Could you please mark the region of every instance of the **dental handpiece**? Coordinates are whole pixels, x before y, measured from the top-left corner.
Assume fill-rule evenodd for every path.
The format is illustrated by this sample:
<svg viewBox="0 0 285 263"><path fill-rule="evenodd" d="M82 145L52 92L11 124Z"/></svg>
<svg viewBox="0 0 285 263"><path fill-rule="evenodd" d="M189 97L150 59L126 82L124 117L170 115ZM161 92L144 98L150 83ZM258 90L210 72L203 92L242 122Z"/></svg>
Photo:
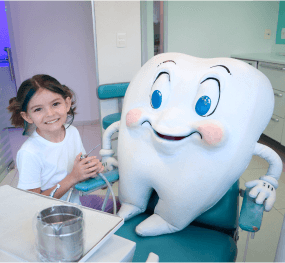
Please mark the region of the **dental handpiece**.
<svg viewBox="0 0 285 263"><path fill-rule="evenodd" d="M92 149L89 153L84 155L82 154L80 158L81 160L88 157L91 152L101 145L102 144L98 144L95 148Z"/></svg>

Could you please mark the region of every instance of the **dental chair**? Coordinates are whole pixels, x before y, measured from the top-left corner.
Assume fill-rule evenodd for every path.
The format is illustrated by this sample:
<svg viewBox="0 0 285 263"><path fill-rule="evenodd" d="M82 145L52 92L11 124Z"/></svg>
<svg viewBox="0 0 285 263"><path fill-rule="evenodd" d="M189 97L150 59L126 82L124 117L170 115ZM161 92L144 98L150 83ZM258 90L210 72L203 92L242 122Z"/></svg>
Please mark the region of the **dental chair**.
<svg viewBox="0 0 285 263"><path fill-rule="evenodd" d="M239 188L239 181L237 181L216 205L201 215L186 228L178 232L165 235L150 237L143 237L139 236L135 233L135 229L138 224L151 215L158 200L158 196L154 190L151 196L146 211L125 222L123 226L115 234L133 241L137 244L133 262L145 262L149 256L149 252L152 252L159 256L159 261L166 262L235 262L238 253L237 246L239 227L243 230L248 231L248 235L244 259L245 262L249 236L251 234L253 239L254 233L260 230L264 208L264 205L256 204L253 198L248 195L250 189L243 190ZM98 186L105 187L106 185L104 181L97 177L78 184L74 187L81 192L94 191L94 187ZM119 173L117 169L105 173L106 178L112 182L119 178ZM243 202L239 218L239 195L243 196Z"/></svg>
<svg viewBox="0 0 285 263"><path fill-rule="evenodd" d="M243 259L245 262L250 233L253 239L255 233L260 229L264 208L264 204L260 205L255 203L254 199L248 196L250 189L243 190L239 188L239 181L237 181L216 205L201 215L186 228L178 232L170 234L151 237L143 237L139 236L134 232L137 225L151 215L158 200L158 196L154 190L151 196L146 211L125 222L123 226L115 234L133 241L137 244L136 251L133 260L135 262L145 262L150 252L157 254L162 262L172 261L177 262L209 262L213 261L228 262L235 261L237 254L238 231L239 227L243 230L248 231L246 247ZM102 126L104 130L116 121L120 120L121 114L120 102L113 101L124 96L129 83L119 83L99 86L97 94L100 101L100 106L102 121ZM76 185L75 188L83 195L98 189L106 187L106 183L98 176ZM119 173L117 168L104 174L107 179L111 184L119 180ZM244 198L239 218L239 195ZM110 192L108 189L102 208L103 212L109 196ZM116 110L120 112L110 114ZM112 149L117 148L112 145Z"/></svg>

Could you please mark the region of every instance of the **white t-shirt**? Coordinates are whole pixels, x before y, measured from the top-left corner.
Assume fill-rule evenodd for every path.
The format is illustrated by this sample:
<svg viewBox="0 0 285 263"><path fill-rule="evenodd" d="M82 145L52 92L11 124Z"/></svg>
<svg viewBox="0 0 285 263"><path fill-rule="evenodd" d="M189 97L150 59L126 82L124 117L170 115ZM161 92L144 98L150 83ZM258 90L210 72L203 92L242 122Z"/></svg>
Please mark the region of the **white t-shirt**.
<svg viewBox="0 0 285 263"><path fill-rule="evenodd" d="M24 190L33 189L41 187L42 192L49 189L65 178L73 169L74 161L76 157L79 153L86 154L86 152L83 146L81 138L77 128L71 125L65 124L66 132L64 140L58 143L50 142L39 135L36 130L32 134L24 143L17 153L16 162L19 173L19 182L17 187ZM78 191L75 188L71 197L70 202L78 203L79 199ZM66 200L69 191L60 199Z"/></svg>

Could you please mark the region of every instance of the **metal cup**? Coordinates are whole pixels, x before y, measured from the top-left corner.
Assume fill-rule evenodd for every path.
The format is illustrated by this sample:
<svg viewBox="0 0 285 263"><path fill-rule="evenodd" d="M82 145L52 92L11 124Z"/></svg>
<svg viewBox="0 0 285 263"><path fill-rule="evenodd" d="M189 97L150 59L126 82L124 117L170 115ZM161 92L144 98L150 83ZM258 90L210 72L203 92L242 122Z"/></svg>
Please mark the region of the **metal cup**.
<svg viewBox="0 0 285 263"><path fill-rule="evenodd" d="M78 208L71 206L66 206L55 206L42 210L37 217L37 225L36 223L38 237L37 246L40 260L44 261L71 262L78 261L82 257L83 253L84 238L83 233L84 228L83 223L83 212Z"/></svg>

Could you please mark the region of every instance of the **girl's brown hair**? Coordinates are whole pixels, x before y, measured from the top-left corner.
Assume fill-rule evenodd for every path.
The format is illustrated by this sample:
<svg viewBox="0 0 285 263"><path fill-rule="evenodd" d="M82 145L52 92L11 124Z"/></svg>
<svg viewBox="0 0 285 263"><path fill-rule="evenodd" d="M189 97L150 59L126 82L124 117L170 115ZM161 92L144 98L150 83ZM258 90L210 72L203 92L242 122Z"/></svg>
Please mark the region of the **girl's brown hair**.
<svg viewBox="0 0 285 263"><path fill-rule="evenodd" d="M76 108L74 105L76 104L76 100L74 92L66 86L61 84L54 78L48 75L38 74L29 79L25 80L21 85L17 93L17 97L14 97L9 100L9 106L7 107L8 111L12 113L10 120L12 125L23 128L24 126L24 120L19 113L27 110L23 108L24 101L26 105L28 104L27 100L25 100L29 91L32 89L36 92L40 89L46 89L53 92L61 95L64 100L68 97L72 100L70 109L67 114L67 118L72 117L72 123L74 119L75 112ZM24 108L27 108L25 105ZM31 98L27 98L28 100Z"/></svg>

